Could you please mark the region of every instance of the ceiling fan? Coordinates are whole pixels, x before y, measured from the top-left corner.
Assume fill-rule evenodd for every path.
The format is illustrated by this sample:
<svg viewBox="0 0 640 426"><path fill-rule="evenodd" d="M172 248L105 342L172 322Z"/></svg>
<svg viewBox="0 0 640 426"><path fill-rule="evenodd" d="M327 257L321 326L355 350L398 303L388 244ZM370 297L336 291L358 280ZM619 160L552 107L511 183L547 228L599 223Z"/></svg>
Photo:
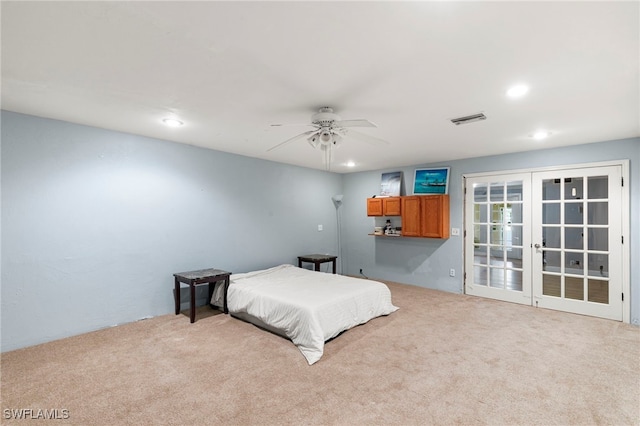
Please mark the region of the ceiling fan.
<svg viewBox="0 0 640 426"><path fill-rule="evenodd" d="M353 130L354 127L378 127L368 120L364 119L342 120L340 116L334 113L332 108L328 107L321 107L319 111L311 116L311 122L308 124L272 124L273 127L297 125L313 126L314 129L301 133L270 148L266 151L271 151L289 144L296 141L306 138L311 147L324 151L324 161L326 169L329 170L332 158L332 149L337 148L342 141L343 137L350 137L374 145L388 145L387 141Z"/></svg>

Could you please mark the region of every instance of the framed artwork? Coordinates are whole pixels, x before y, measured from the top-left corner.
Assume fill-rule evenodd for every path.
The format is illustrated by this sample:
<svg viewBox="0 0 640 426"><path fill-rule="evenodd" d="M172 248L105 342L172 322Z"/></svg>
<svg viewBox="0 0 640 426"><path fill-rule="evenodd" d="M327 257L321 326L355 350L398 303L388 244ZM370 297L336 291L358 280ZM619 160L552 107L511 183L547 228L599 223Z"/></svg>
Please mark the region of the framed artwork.
<svg viewBox="0 0 640 426"><path fill-rule="evenodd" d="M384 173L382 174L381 183L381 188L380 195L385 196L399 196L400 194L401 188L402 172L398 171L399 172Z"/></svg>
<svg viewBox="0 0 640 426"><path fill-rule="evenodd" d="M413 195L419 195L448 194L449 175L450 169L449 167L440 167L442 168L418 169L415 170Z"/></svg>

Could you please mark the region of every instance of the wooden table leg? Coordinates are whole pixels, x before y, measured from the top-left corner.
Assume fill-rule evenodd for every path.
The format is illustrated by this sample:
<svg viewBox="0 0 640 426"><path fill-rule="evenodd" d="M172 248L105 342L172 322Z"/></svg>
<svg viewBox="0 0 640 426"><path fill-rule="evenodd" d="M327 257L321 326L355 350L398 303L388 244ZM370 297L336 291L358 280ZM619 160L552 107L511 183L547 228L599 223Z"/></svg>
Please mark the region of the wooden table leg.
<svg viewBox="0 0 640 426"><path fill-rule="evenodd" d="M190 291L191 295L190 306L190 322L194 324L195 318L195 284L190 284Z"/></svg>
<svg viewBox="0 0 640 426"><path fill-rule="evenodd" d="M228 288L230 284L230 277L227 277L224 282L224 287L223 306L223 312L228 315L229 311L228 312L227 298Z"/></svg>
<svg viewBox="0 0 640 426"><path fill-rule="evenodd" d="M180 286L178 278L175 278L175 314L178 315L180 311Z"/></svg>
<svg viewBox="0 0 640 426"><path fill-rule="evenodd" d="M336 274L336 259L334 259L332 260L333 266L333 274Z"/></svg>
<svg viewBox="0 0 640 426"><path fill-rule="evenodd" d="M207 304L211 305L211 302L215 287L215 286L217 282L218 281L208 282L208 295Z"/></svg>
<svg viewBox="0 0 640 426"><path fill-rule="evenodd" d="M320 262L314 262L315 268L314 267L315 271L320 271Z"/></svg>

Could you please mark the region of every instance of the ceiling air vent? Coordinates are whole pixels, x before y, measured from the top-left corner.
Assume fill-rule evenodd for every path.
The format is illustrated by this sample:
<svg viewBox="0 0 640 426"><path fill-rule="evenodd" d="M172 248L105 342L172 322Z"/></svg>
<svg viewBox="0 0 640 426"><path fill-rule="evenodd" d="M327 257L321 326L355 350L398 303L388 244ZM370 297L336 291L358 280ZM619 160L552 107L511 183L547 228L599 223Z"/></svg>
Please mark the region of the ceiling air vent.
<svg viewBox="0 0 640 426"><path fill-rule="evenodd" d="M467 116L451 119L451 122L456 125L459 125L466 124L478 121L486 120L487 117L482 113L477 113L479 114L475 114Z"/></svg>

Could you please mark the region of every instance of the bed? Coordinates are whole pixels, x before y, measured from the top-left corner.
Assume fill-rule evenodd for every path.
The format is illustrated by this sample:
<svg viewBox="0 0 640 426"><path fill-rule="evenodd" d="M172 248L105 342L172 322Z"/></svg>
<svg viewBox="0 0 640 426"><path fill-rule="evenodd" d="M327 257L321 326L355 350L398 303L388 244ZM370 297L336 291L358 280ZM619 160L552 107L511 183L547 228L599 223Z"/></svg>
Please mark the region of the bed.
<svg viewBox="0 0 640 426"><path fill-rule="evenodd" d="M384 283L362 279L313 271L286 264L267 269L232 275L228 291L227 301L229 312L233 316L249 322L290 339L298 348L311 366L323 356L324 343L344 331L377 317L390 314L398 309L392 304L390 290ZM211 304L222 306L223 286L217 286L213 294Z"/></svg>

